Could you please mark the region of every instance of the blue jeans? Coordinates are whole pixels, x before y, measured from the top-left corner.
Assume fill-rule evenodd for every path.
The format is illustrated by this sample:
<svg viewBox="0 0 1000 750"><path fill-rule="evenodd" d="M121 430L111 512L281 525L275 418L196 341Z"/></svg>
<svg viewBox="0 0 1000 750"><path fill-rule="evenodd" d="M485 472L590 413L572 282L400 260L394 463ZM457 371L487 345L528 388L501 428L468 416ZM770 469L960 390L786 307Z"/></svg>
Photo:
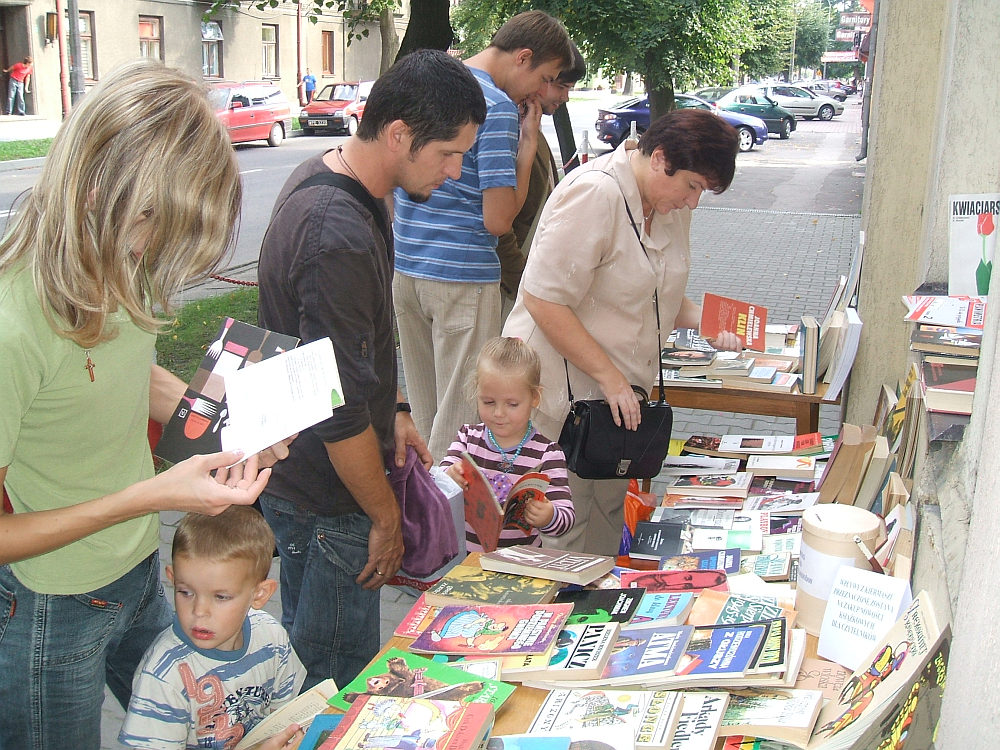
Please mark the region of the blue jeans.
<svg viewBox="0 0 1000 750"><path fill-rule="evenodd" d="M76 595L44 595L23 587L7 565L0 567L0 724L0 749L5 750L99 750L101 739L101 712L105 682L125 709L131 696L133 675L147 647L172 619L160 585L158 552L153 554L119 579L92 592Z"/></svg>
<svg viewBox="0 0 1000 750"><path fill-rule="evenodd" d="M17 114L21 115L25 115L24 82L10 78L8 85L8 101L7 110L10 115L15 114L14 109L15 98L17 101Z"/></svg>
<svg viewBox="0 0 1000 750"><path fill-rule="evenodd" d="M333 677L339 686L347 685L378 652L380 636L380 595L378 590L365 590L354 581L368 561L368 539L372 522L363 512L336 516L320 516L298 508L294 504L263 492L260 499L264 516L275 534L281 562L280 576L282 623L288 631L292 645L307 670L303 691L329 677Z"/></svg>

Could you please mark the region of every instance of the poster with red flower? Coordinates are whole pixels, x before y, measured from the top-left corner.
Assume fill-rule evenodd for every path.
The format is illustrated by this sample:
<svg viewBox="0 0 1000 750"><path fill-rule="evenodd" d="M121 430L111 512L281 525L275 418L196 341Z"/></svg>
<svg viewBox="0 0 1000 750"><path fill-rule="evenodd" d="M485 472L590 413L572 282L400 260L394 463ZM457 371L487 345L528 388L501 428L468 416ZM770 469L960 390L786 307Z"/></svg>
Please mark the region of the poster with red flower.
<svg viewBox="0 0 1000 750"><path fill-rule="evenodd" d="M981 296L988 294L994 254L1000 222L1000 193L985 194L962 194L949 196L949 276L948 295L960 295Z"/></svg>

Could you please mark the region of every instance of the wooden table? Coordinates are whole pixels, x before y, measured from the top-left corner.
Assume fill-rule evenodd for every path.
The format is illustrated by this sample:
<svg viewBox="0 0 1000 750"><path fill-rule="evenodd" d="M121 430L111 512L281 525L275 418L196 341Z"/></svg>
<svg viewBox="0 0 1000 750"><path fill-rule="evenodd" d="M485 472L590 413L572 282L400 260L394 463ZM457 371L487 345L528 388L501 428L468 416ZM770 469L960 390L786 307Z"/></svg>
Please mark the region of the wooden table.
<svg viewBox="0 0 1000 750"><path fill-rule="evenodd" d="M686 408L795 418L796 422L796 434L817 432L819 428L819 408L821 403L840 404L840 398L829 402L825 398L827 384L819 383L815 394L788 393L745 389L741 388L669 386L664 387L666 401L674 408ZM654 386L651 398L659 398L659 386Z"/></svg>

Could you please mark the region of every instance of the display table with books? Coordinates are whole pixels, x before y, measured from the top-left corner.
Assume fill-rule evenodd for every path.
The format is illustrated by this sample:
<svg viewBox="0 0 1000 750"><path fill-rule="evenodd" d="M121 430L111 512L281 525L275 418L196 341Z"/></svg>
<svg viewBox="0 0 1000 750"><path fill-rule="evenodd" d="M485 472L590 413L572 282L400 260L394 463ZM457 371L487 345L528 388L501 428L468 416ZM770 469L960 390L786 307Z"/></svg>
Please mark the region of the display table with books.
<svg viewBox="0 0 1000 750"><path fill-rule="evenodd" d="M840 398L829 402L825 398L827 384L819 383L815 394L808 394L721 387L708 388L673 385L665 387L665 399L673 408L686 408L792 418L796 420L796 433L801 434L816 432L819 428L819 409L821 404L840 404ZM659 388L655 387L651 396L654 400L659 398Z"/></svg>

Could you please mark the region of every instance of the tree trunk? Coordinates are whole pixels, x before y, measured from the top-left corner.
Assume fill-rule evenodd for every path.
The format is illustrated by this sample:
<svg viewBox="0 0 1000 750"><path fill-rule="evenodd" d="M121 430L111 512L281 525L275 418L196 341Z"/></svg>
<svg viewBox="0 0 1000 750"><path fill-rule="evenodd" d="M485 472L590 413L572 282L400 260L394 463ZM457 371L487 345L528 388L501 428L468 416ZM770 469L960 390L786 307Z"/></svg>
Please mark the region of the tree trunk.
<svg viewBox="0 0 1000 750"><path fill-rule="evenodd" d="M633 91L633 77L631 72L627 72L624 81L622 94L628 96L632 95Z"/></svg>
<svg viewBox="0 0 1000 750"><path fill-rule="evenodd" d="M449 0L410 0L410 19L396 58L396 60L417 49L433 49L448 50L455 35L450 24L449 9Z"/></svg>
<svg viewBox="0 0 1000 750"><path fill-rule="evenodd" d="M388 6L382 10L379 16L379 22L381 41L380 75L386 71L393 63L399 47L399 41L395 26L394 9Z"/></svg>
<svg viewBox="0 0 1000 750"><path fill-rule="evenodd" d="M672 84L665 84L660 88L648 90L648 95L650 110L650 123L654 122L656 119L670 111L674 108L674 90Z"/></svg>

